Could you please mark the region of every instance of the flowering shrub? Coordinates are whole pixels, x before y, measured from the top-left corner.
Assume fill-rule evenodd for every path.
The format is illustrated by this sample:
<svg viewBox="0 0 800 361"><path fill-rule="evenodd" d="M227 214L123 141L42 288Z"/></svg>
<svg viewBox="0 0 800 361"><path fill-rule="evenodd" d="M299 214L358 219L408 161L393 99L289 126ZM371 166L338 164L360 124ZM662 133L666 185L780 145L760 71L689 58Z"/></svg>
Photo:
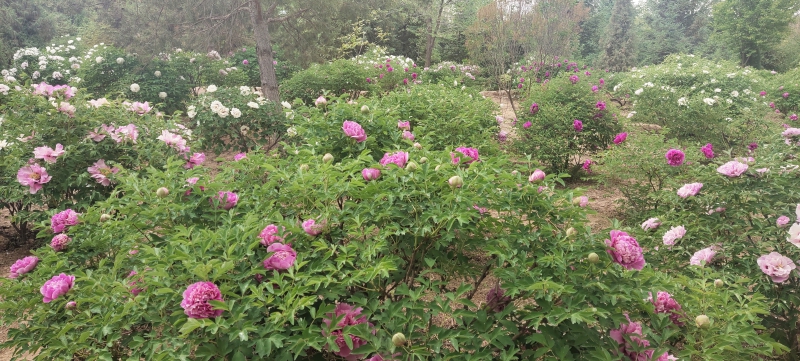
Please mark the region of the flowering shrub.
<svg viewBox="0 0 800 361"><path fill-rule="evenodd" d="M576 174L584 161L580 158L590 155L611 145L621 130L615 111L600 94L592 91L588 80L578 81L570 80L569 72L540 85L536 85L532 90L518 112L517 132L519 136L514 142L513 147L517 152L530 155L555 171Z"/></svg>
<svg viewBox="0 0 800 361"><path fill-rule="evenodd" d="M376 83L368 82L367 77L371 80L372 72L369 68L349 60L338 60L325 64L316 64L304 70L296 72L292 77L281 83L280 89L282 98L289 100L299 99L306 104L312 104L315 99L327 91L336 96L347 94L352 98L358 97L362 92L377 93L379 88Z"/></svg>

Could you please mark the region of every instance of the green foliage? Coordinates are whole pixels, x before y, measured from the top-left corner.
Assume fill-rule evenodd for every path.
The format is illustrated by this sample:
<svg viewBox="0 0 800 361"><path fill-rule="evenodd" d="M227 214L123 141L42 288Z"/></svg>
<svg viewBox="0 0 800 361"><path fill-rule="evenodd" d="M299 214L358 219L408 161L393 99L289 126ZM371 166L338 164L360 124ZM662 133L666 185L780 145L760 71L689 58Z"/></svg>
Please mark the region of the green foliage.
<svg viewBox="0 0 800 361"><path fill-rule="evenodd" d="M698 54L702 53L702 47L710 36L711 1L683 0L647 0L643 9L645 26L640 26L642 31L638 40L640 64L655 64L659 63L670 54L681 53L687 53Z"/></svg>
<svg viewBox="0 0 800 361"><path fill-rule="evenodd" d="M605 37L602 41L602 50L599 60L599 66L604 69L608 69L614 71L623 71L627 70L636 63L635 54L634 31L633 24L635 16L633 6L631 0L615 0L610 19L606 31Z"/></svg>
<svg viewBox="0 0 800 361"><path fill-rule="evenodd" d="M330 92L335 95L348 94L355 97L362 91L376 92L377 86L367 81L371 74L367 68L349 60L337 60L328 64L317 64L296 73L290 78L282 83L280 87L283 99L301 99L305 104L310 104L326 91Z"/></svg>
<svg viewBox="0 0 800 361"><path fill-rule="evenodd" d="M583 158L607 147L614 139L621 129L616 116L616 111L602 94L593 92L591 88L594 81L590 76L572 83L570 76L579 77L570 73L565 73L540 85L534 85L528 97L522 104L516 129L518 136L514 141L513 146L517 152L532 156L554 171L577 174L580 165L584 162ZM583 131L576 131L573 126L575 120L582 121ZM530 109L534 103L538 105L538 111Z"/></svg>

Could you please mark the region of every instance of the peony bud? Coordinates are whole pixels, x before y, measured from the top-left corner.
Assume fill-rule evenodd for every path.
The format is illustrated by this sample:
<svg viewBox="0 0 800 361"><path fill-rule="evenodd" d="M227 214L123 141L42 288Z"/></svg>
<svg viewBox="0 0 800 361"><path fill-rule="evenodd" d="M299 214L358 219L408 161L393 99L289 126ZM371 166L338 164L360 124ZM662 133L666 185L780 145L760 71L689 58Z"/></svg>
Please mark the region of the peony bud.
<svg viewBox="0 0 800 361"><path fill-rule="evenodd" d="M438 172L441 166L442 165L437 165L434 170L435 171L437 171Z"/></svg>
<svg viewBox="0 0 800 361"><path fill-rule="evenodd" d="M65 308L65 309L72 310L76 309L77 307L77 303L74 301L70 301L66 303Z"/></svg>
<svg viewBox="0 0 800 361"><path fill-rule="evenodd" d="M426 157L422 157L419 159L419 163L421 164L425 164L428 160L428 158Z"/></svg>
<svg viewBox="0 0 800 361"><path fill-rule="evenodd" d="M714 282L714 286L718 288L720 288L724 285L724 281L720 279L716 279Z"/></svg>
<svg viewBox="0 0 800 361"><path fill-rule="evenodd" d="M418 164L412 161L406 165L406 169L407 171L412 172L416 171L418 168Z"/></svg>
<svg viewBox="0 0 800 361"><path fill-rule="evenodd" d="M321 96L315 100L315 105L318 107L323 107L327 105L327 101L324 96Z"/></svg>
<svg viewBox="0 0 800 361"><path fill-rule="evenodd" d="M597 253L596 253L593 252L588 255L588 261L593 264L599 262L599 257Z"/></svg>
<svg viewBox="0 0 800 361"><path fill-rule="evenodd" d="M309 166L306 164L301 164L299 168L299 170L305 172L309 170Z"/></svg>
<svg viewBox="0 0 800 361"><path fill-rule="evenodd" d="M451 177L448 181L449 184L451 188L456 189L454 188L459 188L463 186L463 179L459 176L456 175L456 176Z"/></svg>
<svg viewBox="0 0 800 361"><path fill-rule="evenodd" d="M406 336L402 333L397 333L392 336L392 342L395 346L400 347L406 344Z"/></svg>
<svg viewBox="0 0 800 361"><path fill-rule="evenodd" d="M329 154L331 153L326 153L323 157L323 162L326 163L331 163L334 159L333 155Z"/></svg>
<svg viewBox="0 0 800 361"><path fill-rule="evenodd" d="M158 197L163 198L169 195L169 191L167 188L163 187L157 189L156 193Z"/></svg>
<svg viewBox="0 0 800 361"><path fill-rule="evenodd" d="M695 320L697 327L705 329L709 327L710 325L710 320L708 316L704 315L698 315Z"/></svg>
<svg viewBox="0 0 800 361"><path fill-rule="evenodd" d="M541 181L545 179L546 175L544 172L539 169L536 169L529 177L529 182L536 182Z"/></svg>
<svg viewBox="0 0 800 361"><path fill-rule="evenodd" d="M111 219L113 217L109 214L103 213L105 214L101 214L100 218L100 222L105 222Z"/></svg>
<svg viewBox="0 0 800 361"><path fill-rule="evenodd" d="M577 234L576 228L570 227L566 230L566 235L567 237L571 237Z"/></svg>
<svg viewBox="0 0 800 361"><path fill-rule="evenodd" d="M520 173L516 170L513 170L511 173L512 175L516 176Z"/></svg>
<svg viewBox="0 0 800 361"><path fill-rule="evenodd" d="M369 114L370 110L370 109L367 105L363 105L360 109L360 110L362 114Z"/></svg>
<svg viewBox="0 0 800 361"><path fill-rule="evenodd" d="M422 149L422 145L419 143L417 142L413 144L413 147L418 150L421 150Z"/></svg>

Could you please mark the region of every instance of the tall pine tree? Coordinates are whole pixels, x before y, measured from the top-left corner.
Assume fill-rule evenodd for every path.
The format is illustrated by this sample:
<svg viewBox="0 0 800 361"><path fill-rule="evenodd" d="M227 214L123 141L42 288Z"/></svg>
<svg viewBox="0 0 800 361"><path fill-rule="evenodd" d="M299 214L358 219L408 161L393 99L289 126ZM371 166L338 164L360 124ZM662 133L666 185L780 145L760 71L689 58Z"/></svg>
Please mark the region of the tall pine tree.
<svg viewBox="0 0 800 361"><path fill-rule="evenodd" d="M599 61L602 68L614 71L626 71L636 63L636 52L633 33L634 9L631 0L616 0L613 7L605 38L603 40L601 53Z"/></svg>

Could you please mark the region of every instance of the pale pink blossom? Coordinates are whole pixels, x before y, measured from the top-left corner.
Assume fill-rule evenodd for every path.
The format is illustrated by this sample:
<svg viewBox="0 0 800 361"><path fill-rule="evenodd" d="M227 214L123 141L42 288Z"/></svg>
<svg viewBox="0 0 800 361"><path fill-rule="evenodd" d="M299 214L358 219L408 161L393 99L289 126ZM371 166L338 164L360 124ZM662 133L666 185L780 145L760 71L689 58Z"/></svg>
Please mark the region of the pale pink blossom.
<svg viewBox="0 0 800 361"><path fill-rule="evenodd" d="M690 196L695 196L700 190L703 186L703 184L701 183L689 183L680 188L677 192L678 196L682 198L686 198Z"/></svg>
<svg viewBox="0 0 800 361"><path fill-rule="evenodd" d="M189 156L187 162L184 166L184 168L189 169L191 169L198 165L202 164L205 161L206 157L204 153L194 153L190 158Z"/></svg>
<svg viewBox="0 0 800 361"><path fill-rule="evenodd" d="M713 247L708 247L700 250L694 253L690 260L690 265L701 266L710 264L713 260L716 254L716 247L712 246Z"/></svg>
<svg viewBox="0 0 800 361"><path fill-rule="evenodd" d="M544 180L546 176L546 174L542 171L540 169L536 169L528 178L529 182L538 182Z"/></svg>
<svg viewBox="0 0 800 361"><path fill-rule="evenodd" d="M118 143L123 142L127 140L131 140L135 144L138 137L138 130L136 126L132 123L125 126L119 127L115 129L113 133L110 133L111 138Z"/></svg>
<svg viewBox="0 0 800 361"><path fill-rule="evenodd" d="M239 161L247 157L246 153L239 153L235 155L234 158L235 161Z"/></svg>
<svg viewBox="0 0 800 361"><path fill-rule="evenodd" d="M290 245L286 245L279 243L272 243L266 251L274 253L264 260L263 265L267 270L286 270L290 268L294 265L296 258L296 251L294 251Z"/></svg>
<svg viewBox="0 0 800 361"><path fill-rule="evenodd" d="M369 181L374 180L379 178L381 174L380 169L372 168L364 168L362 171L362 176L365 181Z"/></svg>
<svg viewBox="0 0 800 361"><path fill-rule="evenodd" d="M415 137L411 132L406 130L407 131L403 131L403 138L408 139L406 140L414 141L415 139Z"/></svg>
<svg viewBox="0 0 800 361"><path fill-rule="evenodd" d="M641 228L646 231L657 228L662 224L658 218L650 218L641 224Z"/></svg>
<svg viewBox="0 0 800 361"><path fill-rule="evenodd" d="M75 276L63 274L62 272L61 274L54 276L49 280L45 282L43 286L40 288L40 292L43 296L43 302L48 303L65 294L74 286Z"/></svg>
<svg viewBox="0 0 800 361"><path fill-rule="evenodd" d="M663 235L662 239L664 245L670 246L674 245L676 240L681 239L685 235L686 231L683 226L676 226L678 227L673 227Z"/></svg>
<svg viewBox="0 0 800 361"><path fill-rule="evenodd" d="M32 256L28 256L18 260L10 267L10 271L9 278L15 279L29 272L35 268L39 260L38 257Z"/></svg>
<svg viewBox="0 0 800 361"><path fill-rule="evenodd" d="M786 281L796 267L794 263L791 259L776 252L771 252L770 254L761 256L757 261L757 262L763 273L771 277L772 281L776 283L782 283Z"/></svg>
<svg viewBox="0 0 800 361"><path fill-rule="evenodd" d="M166 130L162 130L161 135L156 139L158 139L164 142L169 146L181 153L187 152L189 149L186 145L186 140L181 136L177 134L172 133Z"/></svg>
<svg viewBox="0 0 800 361"><path fill-rule="evenodd" d="M398 121L398 123L397 125L399 129L404 130L410 130L410 121Z"/></svg>
<svg viewBox="0 0 800 361"><path fill-rule="evenodd" d="M34 148L34 159L42 159L46 162L51 164L56 163L58 157L64 154L64 148L61 143L57 144L55 149L46 146Z"/></svg>
<svg viewBox="0 0 800 361"><path fill-rule="evenodd" d="M790 218L782 215L776 220L776 224L777 226L782 228L789 224L790 222Z"/></svg>
<svg viewBox="0 0 800 361"><path fill-rule="evenodd" d="M30 194L36 194L42 187L42 185L47 183L53 178L48 175L46 169L34 163L23 167L18 170L17 177L18 182L24 186L28 186Z"/></svg>
<svg viewBox="0 0 800 361"><path fill-rule="evenodd" d="M101 159L92 164L94 165L87 168L87 170L95 180L99 183L104 186L109 186L111 183L111 179L107 178L111 175L119 172L119 168L116 167L112 168L105 164L105 160Z"/></svg>
<svg viewBox="0 0 800 361"><path fill-rule="evenodd" d="M129 110L141 116L142 116L152 110L148 102L140 103L142 102L133 102L130 107Z"/></svg>
<svg viewBox="0 0 800 361"><path fill-rule="evenodd" d="M322 233L322 231L324 228L324 222L320 224L316 224L316 221L313 219L308 219L302 223L302 227L305 232L309 235L312 236L316 236Z"/></svg>
<svg viewBox="0 0 800 361"><path fill-rule="evenodd" d="M748 165L735 160L726 163L721 166L717 168L717 173L718 172L729 177L737 177L739 176L748 170Z"/></svg>
<svg viewBox="0 0 800 361"><path fill-rule="evenodd" d="M259 236L261 239L260 243L265 246L268 246L276 242L283 242L284 238L278 235L279 230L277 226L273 224L270 224L263 229L260 233Z"/></svg>

